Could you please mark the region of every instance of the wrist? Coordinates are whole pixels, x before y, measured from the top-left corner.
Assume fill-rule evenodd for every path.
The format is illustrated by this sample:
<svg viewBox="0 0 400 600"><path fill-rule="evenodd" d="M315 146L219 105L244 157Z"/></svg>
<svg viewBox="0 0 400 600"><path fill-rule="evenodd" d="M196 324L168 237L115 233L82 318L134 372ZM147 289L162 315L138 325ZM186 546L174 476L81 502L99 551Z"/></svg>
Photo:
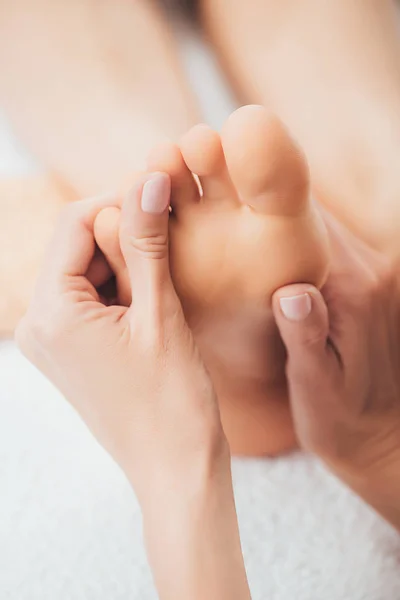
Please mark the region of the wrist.
<svg viewBox="0 0 400 600"><path fill-rule="evenodd" d="M209 504L210 498L221 498L226 494L229 498L232 494L231 459L228 445L225 439L217 447L203 448L198 452L189 454L181 462L177 461L171 465L160 462L156 473L147 474L145 489L142 485L139 499L145 524L161 520L158 526L162 526L166 517L189 519L191 514L204 510ZM136 491L137 486L133 485Z"/></svg>
<svg viewBox="0 0 400 600"><path fill-rule="evenodd" d="M329 464L333 472L346 484L388 521L400 530L400 423L393 421L390 428L380 428L378 435L370 437L368 443L360 445L358 453L345 461L335 461Z"/></svg>
<svg viewBox="0 0 400 600"><path fill-rule="evenodd" d="M159 440L147 440L147 436L139 442L136 437L134 447L123 448L118 461L133 488L141 506L142 512L150 515L153 513L158 514L165 506L171 507L179 505L183 500L187 502L191 496L200 496L216 486L220 480L230 476L230 449L221 425L213 427L208 427L198 435L194 432L186 432L171 439L171 434L166 435L166 440L161 434ZM159 498L163 498L163 507L159 503Z"/></svg>
<svg viewBox="0 0 400 600"><path fill-rule="evenodd" d="M210 600L248 600L250 596L243 560L232 483L230 464L225 461L217 465L212 475L203 478L195 483L193 478L189 485L180 486L178 491L153 497L152 502L143 507L144 533L147 552L160 597L177 600L190 597L194 600L201 599L206 597Z"/></svg>

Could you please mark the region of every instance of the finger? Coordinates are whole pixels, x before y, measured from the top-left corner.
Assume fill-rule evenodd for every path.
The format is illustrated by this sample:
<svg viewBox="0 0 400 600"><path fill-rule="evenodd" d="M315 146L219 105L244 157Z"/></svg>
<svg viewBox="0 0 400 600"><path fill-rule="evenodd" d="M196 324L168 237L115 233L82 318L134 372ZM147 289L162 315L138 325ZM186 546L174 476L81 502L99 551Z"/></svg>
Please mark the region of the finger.
<svg viewBox="0 0 400 600"><path fill-rule="evenodd" d="M97 214L104 208L108 206L119 206L119 198L108 195L79 201L69 205L63 213L57 226L45 260L44 271L47 280L57 280L61 277L72 277L86 275L95 253L96 246L94 236L94 224Z"/></svg>
<svg viewBox="0 0 400 600"><path fill-rule="evenodd" d="M116 279L118 294L118 298L121 305L128 307L131 303L131 289L127 274L127 270L124 258L121 249L119 235L121 210L115 207L109 207L101 211L96 218L94 226L95 239L100 249L115 275Z"/></svg>
<svg viewBox="0 0 400 600"><path fill-rule="evenodd" d="M342 396L341 389L341 380L342 374L340 361L328 343L329 325L327 308L322 296L316 288L302 283L285 287L277 291L273 298L273 309L277 325L287 351L287 364L286 369L291 405L298 439L304 448L318 452L324 448L324 440L331 430L331 423L337 411L337 398Z"/></svg>
<svg viewBox="0 0 400 600"><path fill-rule="evenodd" d="M97 247L96 249L93 258L87 271L86 276L87 280L96 288L97 288L103 285L113 276L113 272L106 260Z"/></svg>
<svg viewBox="0 0 400 600"><path fill-rule="evenodd" d="M296 284L279 289L273 296L273 309L276 322L287 351L288 359L287 369L289 380L300 383L305 386L313 386L319 377L336 367L339 371L340 361L329 343L329 326L328 311L321 293L314 287L304 284Z"/></svg>
<svg viewBox="0 0 400 600"><path fill-rule="evenodd" d="M116 276L125 269L125 263L120 246L119 233L121 210L115 207L107 207L98 214L95 221L94 226L95 239L100 249L110 266Z"/></svg>
<svg viewBox="0 0 400 600"><path fill-rule="evenodd" d="M126 198L122 205L120 227L120 243L127 267L136 311L142 307L146 311L150 305L154 307L154 300L161 306L165 299L170 296L166 292L172 292L173 288L170 276L169 263L168 236L169 207L171 188L170 177L163 173L153 173L141 177Z"/></svg>

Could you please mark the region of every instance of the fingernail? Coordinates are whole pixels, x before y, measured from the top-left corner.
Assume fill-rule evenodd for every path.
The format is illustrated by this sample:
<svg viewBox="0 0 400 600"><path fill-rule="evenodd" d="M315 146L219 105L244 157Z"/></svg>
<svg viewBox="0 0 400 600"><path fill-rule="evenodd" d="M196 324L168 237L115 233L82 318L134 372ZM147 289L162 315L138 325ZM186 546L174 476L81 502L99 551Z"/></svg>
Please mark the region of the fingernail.
<svg viewBox="0 0 400 600"><path fill-rule="evenodd" d="M305 293L300 295L288 297L284 297L280 298L280 307L283 314L288 320L293 321L301 321L307 318L311 312L312 304L311 298L309 294Z"/></svg>
<svg viewBox="0 0 400 600"><path fill-rule="evenodd" d="M154 173L151 177L143 186L141 202L141 208L145 213L159 214L163 213L169 205L170 199L170 179L165 173Z"/></svg>

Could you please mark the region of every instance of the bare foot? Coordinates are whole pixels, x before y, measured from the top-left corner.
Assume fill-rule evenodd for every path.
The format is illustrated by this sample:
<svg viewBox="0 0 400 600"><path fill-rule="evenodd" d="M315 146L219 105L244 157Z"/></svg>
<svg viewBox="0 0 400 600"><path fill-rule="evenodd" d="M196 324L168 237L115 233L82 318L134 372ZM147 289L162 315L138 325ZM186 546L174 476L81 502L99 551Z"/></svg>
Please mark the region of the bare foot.
<svg viewBox="0 0 400 600"><path fill-rule="evenodd" d="M331 212L368 243L400 260L398 228L400 216L400 187L398 174L400 170L400 41L398 33L398 11L393 0L304 0L248 0L201 0L203 22L236 89L244 102L259 102L267 105L283 119L305 150L310 166L312 183L316 196Z"/></svg>
<svg viewBox="0 0 400 600"><path fill-rule="evenodd" d="M228 119L221 136L204 125L196 126L185 135L179 148L171 143L158 148L150 156L148 170L169 172L172 181L171 264L174 281L187 317L217 390L225 430L234 453L248 455L276 455L292 448L295 442L287 396L284 368L285 354L271 312L271 296L277 288L289 283L309 282L321 287L327 274L329 252L325 227L310 200L307 165L304 158L279 120L260 107L250 106L238 110ZM97 242L117 274L125 302L129 300L129 289L118 241L118 210L110 209L100 214L96 226ZM201 198L192 173L199 176L203 192Z"/></svg>
<svg viewBox="0 0 400 600"><path fill-rule="evenodd" d="M0 239L1 252L0 257L0 336L8 336L12 335L16 325L27 308L45 247L52 233L55 221L62 206L75 198L73 192L53 177L41 176L0 180L0 196L2 204Z"/></svg>

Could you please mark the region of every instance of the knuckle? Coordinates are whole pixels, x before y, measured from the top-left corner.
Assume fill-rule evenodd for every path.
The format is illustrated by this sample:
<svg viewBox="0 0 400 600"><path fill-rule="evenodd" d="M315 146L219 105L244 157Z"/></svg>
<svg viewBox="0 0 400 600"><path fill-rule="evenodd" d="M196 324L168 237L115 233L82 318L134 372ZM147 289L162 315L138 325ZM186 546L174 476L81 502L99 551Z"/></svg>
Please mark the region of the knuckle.
<svg viewBox="0 0 400 600"><path fill-rule="evenodd" d="M35 362L35 357L37 353L37 349L42 346L42 328L39 319L33 318L27 314L19 323L15 333L15 341L22 354L32 362Z"/></svg>
<svg viewBox="0 0 400 600"><path fill-rule="evenodd" d="M40 327L36 335L36 339L42 343L40 344L49 348L53 348L60 340L65 329L62 325L60 319L56 318L46 323L42 323L38 326Z"/></svg>
<svg viewBox="0 0 400 600"><path fill-rule="evenodd" d="M143 255L153 258L165 258L168 252L167 233L160 233L148 234L141 236L140 235L130 236L129 241L130 245L138 252Z"/></svg>
<svg viewBox="0 0 400 600"><path fill-rule="evenodd" d="M301 337L301 344L302 348L306 349L313 349L321 346L325 346L326 342L326 333L325 329L318 324L311 324L307 329L302 332Z"/></svg>
<svg viewBox="0 0 400 600"><path fill-rule="evenodd" d="M68 328L67 324L59 311L55 311L52 315L41 313L27 315L20 325L18 333L18 342L23 352L28 351L34 345L44 348L53 349L60 342Z"/></svg>

